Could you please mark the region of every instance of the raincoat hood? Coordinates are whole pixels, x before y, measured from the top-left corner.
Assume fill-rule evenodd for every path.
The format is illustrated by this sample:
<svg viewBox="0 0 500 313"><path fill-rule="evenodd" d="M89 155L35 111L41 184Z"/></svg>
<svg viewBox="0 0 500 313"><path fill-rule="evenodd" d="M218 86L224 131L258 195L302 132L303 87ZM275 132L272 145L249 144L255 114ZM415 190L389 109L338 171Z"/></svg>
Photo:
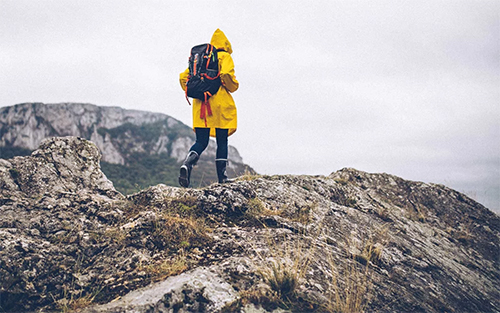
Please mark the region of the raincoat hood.
<svg viewBox="0 0 500 313"><path fill-rule="evenodd" d="M232 53L232 49L231 44L224 33L224 32L219 29L217 29L214 33L211 39L210 43L216 47L218 49L222 49L230 54Z"/></svg>

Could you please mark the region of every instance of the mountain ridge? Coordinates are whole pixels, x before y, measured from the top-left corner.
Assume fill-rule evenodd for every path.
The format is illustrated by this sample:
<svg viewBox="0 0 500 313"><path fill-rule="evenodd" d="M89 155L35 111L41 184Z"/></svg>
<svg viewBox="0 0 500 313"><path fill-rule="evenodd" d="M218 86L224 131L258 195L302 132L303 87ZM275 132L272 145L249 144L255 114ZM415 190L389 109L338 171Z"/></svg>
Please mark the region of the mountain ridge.
<svg viewBox="0 0 500 313"><path fill-rule="evenodd" d="M58 103L54 104L34 103L23 103L12 106L0 108L0 157L10 157L16 155L27 155L38 146L43 139L49 137L76 136L90 140L96 144L102 153L103 170L114 181L117 188L126 193L135 192L152 184L163 182L173 185L177 184L176 180L177 167L184 159L195 138L193 130L185 124L166 114L135 110L128 110L117 107L106 107L83 103ZM204 186L216 180L216 172L213 164L215 157L215 143L211 139L209 145L199 161L199 169L193 173L193 186ZM236 177L247 171L253 171L250 166L245 164L236 148L229 146L229 155L228 174ZM134 188L143 173L145 182Z"/></svg>

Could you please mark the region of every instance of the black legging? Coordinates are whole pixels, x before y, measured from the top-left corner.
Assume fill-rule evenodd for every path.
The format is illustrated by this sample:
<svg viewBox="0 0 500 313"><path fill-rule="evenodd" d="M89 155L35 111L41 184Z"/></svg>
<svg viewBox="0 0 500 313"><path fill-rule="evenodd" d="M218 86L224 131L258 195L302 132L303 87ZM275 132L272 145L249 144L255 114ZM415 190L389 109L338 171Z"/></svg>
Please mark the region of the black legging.
<svg viewBox="0 0 500 313"><path fill-rule="evenodd" d="M217 143L216 160L221 161L227 161L228 155L228 129L222 129L216 128L216 139ZM210 128L195 128L196 137L196 141L194 145L190 149L190 151L195 151L200 157L202 153L207 147L209 142Z"/></svg>

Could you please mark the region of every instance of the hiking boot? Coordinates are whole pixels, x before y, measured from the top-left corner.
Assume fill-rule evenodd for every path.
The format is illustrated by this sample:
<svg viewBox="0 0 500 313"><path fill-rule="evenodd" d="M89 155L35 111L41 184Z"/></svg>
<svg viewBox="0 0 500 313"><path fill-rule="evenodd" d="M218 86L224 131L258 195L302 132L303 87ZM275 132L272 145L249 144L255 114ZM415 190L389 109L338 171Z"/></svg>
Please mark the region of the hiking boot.
<svg viewBox="0 0 500 313"><path fill-rule="evenodd" d="M228 179L226 170L227 162L226 160L216 160L216 165L218 180L218 182L223 184L224 183L232 182L232 180Z"/></svg>
<svg viewBox="0 0 500 313"><path fill-rule="evenodd" d="M182 187L189 187L190 183L190 177L193 166L198 162L199 156L195 151L190 151L187 156L180 168L179 183Z"/></svg>

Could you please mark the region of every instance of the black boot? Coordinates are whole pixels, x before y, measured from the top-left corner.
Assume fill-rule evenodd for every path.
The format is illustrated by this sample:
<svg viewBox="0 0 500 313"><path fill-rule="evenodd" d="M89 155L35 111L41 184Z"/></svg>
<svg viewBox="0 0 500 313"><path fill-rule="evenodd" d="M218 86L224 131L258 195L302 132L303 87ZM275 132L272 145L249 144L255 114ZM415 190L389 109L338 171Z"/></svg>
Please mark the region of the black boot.
<svg viewBox="0 0 500 313"><path fill-rule="evenodd" d="M216 160L216 165L218 180L219 183L227 183L233 181L229 179L228 180L226 169L227 161L223 160L223 161Z"/></svg>
<svg viewBox="0 0 500 313"><path fill-rule="evenodd" d="M182 187L189 187L190 183L190 179L191 171L193 167L197 162L199 158L199 155L194 151L190 151L187 156L185 160L180 168L179 183Z"/></svg>

